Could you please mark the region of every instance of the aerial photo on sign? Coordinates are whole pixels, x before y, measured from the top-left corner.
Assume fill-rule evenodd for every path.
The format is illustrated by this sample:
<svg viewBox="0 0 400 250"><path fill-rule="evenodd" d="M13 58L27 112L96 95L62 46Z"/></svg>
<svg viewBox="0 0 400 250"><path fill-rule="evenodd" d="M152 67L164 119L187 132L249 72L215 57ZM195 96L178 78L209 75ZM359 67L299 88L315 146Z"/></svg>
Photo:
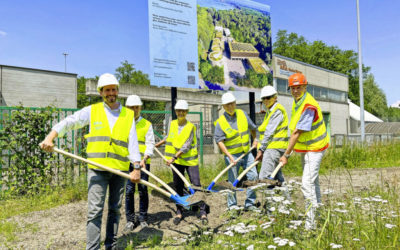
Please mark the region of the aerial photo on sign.
<svg viewBox="0 0 400 250"><path fill-rule="evenodd" d="M253 91L269 84L272 84L272 71L271 62L272 58L271 35L270 6L247 0L197 0L198 35L199 79L200 88L214 90L232 90Z"/></svg>

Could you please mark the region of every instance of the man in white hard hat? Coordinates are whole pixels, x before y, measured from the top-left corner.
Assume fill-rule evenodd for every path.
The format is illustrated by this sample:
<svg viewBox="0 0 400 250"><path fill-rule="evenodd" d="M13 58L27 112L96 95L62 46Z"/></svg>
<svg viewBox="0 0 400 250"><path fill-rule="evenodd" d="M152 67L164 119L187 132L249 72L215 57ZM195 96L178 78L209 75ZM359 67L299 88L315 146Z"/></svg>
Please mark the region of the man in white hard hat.
<svg viewBox="0 0 400 250"><path fill-rule="evenodd" d="M198 162L197 140L196 133L196 126L186 119L189 110L187 101L183 100L178 100L174 108L177 116L176 120L171 121L167 136L161 141L156 144L156 148L166 143L165 152L165 156L167 159L167 165L173 164L183 176L187 171L191 183L195 186L201 186ZM178 195L183 196L184 194L184 183L173 170L173 180L176 191ZM200 203L200 219L204 225L208 223L206 207L206 203ZM173 221L175 225L179 224L183 218L183 210L182 206L177 205L177 214Z"/></svg>
<svg viewBox="0 0 400 250"><path fill-rule="evenodd" d="M277 92L273 86L266 86L262 88L260 97L267 110L263 122L258 129L260 137L260 142L257 155L255 161L262 160L262 164L259 176L259 180L265 180L270 176L279 162L280 157L284 154L288 144L288 116L286 110L281 104L277 102ZM284 179L281 169L275 177L280 183L284 183Z"/></svg>
<svg viewBox="0 0 400 250"><path fill-rule="evenodd" d="M250 153L238 161L236 159L250 150L250 141L249 130L254 141L252 145L257 146L256 131L257 127L247 114L247 113L240 109L236 109L236 99L233 94L228 92L222 95L222 104L225 111L215 122L215 127L214 138L221 151L225 154L225 162L227 166L234 162L235 166L228 171L228 179L232 184L238 176L239 169L241 165L245 169L254 162L254 156ZM245 210L256 210L255 204L256 196L255 191L248 189L247 192L247 198L245 201ZM236 195L236 193L228 194L227 201L228 208L233 211L238 210ZM258 177L256 168L255 167L246 174L248 180L253 181Z"/></svg>
<svg viewBox="0 0 400 250"><path fill-rule="evenodd" d="M155 142L153 128L151 122L142 117L141 114L142 102L139 96L135 95L131 95L127 98L126 107L134 111L135 119L136 129L141 157L141 161L140 163L141 167L150 171L150 159L153 155ZM148 227L147 220L147 213L149 204L149 200L147 186L141 184L137 184L139 193L139 217L135 216L135 206L134 198L136 183L128 181L126 186L125 203L125 208L127 223L124 229L125 232L130 232L140 224L142 228ZM146 173L141 173L141 179L147 181L149 178ZM133 172L133 165L130 163L129 172Z"/></svg>
<svg viewBox="0 0 400 250"><path fill-rule="evenodd" d="M128 172L130 163L132 162L135 170L130 173L131 181L136 182L140 182L140 155L136 132L134 116L134 112L122 106L117 100L119 82L113 74L105 73L99 77L97 88L101 97L104 98L102 102L85 107L64 119L53 127L51 131L40 145L43 150L51 152L54 146L53 142L56 137L61 137L65 135L67 131L81 128L89 124L89 132L85 137L87 140L87 159L121 171ZM88 211L86 228L87 236L87 242L86 249L100 249L101 227L103 210L107 189L109 190L108 209L105 244L106 249L116 249L118 228L120 217L120 208L122 204L122 198L124 193L125 179L119 176L106 171L101 170L92 165L88 165Z"/></svg>

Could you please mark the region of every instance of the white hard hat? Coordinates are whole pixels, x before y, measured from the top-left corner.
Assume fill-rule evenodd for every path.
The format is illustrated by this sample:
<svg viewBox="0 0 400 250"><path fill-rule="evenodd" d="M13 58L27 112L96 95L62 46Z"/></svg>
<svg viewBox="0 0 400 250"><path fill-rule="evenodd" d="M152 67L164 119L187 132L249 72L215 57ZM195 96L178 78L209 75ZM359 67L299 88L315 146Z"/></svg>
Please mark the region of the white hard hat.
<svg viewBox="0 0 400 250"><path fill-rule="evenodd" d="M223 94L221 98L222 104L224 105L229 103L237 101L236 100L236 99L234 95L232 93L228 92L228 93Z"/></svg>
<svg viewBox="0 0 400 250"><path fill-rule="evenodd" d="M187 101L183 100L178 100L175 105L174 109L183 110L188 110L188 105Z"/></svg>
<svg viewBox="0 0 400 250"><path fill-rule="evenodd" d="M273 86L266 86L262 88L260 98L272 96L276 94L277 94L277 92Z"/></svg>
<svg viewBox="0 0 400 250"><path fill-rule="evenodd" d="M128 97L125 105L128 106L141 106L143 104L139 96L135 95L132 95L128 96Z"/></svg>
<svg viewBox="0 0 400 250"><path fill-rule="evenodd" d="M98 91L105 86L111 85L115 85L119 86L119 82L118 81L114 75L109 73L105 73L100 76L98 81L97 88Z"/></svg>

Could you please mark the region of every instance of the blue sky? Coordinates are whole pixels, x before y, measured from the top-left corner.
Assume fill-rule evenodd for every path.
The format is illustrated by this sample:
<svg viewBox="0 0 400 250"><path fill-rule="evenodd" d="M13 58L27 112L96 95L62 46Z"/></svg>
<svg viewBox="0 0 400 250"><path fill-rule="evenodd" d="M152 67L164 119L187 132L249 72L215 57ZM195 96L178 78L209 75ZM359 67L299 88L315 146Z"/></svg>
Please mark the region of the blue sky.
<svg viewBox="0 0 400 250"><path fill-rule="evenodd" d="M29 1L25 0L1 0L0 5L0 64L60 71L64 71L64 59L63 52L67 52L67 71L86 77L91 77L107 72L114 72L122 60L127 60L145 73L149 72L147 0L94 1L60 0L56 1L44 0ZM310 0L305 1L291 0L256 0L270 5L273 37L273 41L278 30L283 29L300 34L310 41L321 40L330 45L335 45L342 49L352 49L357 51L357 33L356 0L340 0L332 1ZM377 82L386 94L389 105L400 99L400 84L397 79L398 65L400 61L400 27L398 23L400 0L360 0L362 47L363 63L371 68Z"/></svg>

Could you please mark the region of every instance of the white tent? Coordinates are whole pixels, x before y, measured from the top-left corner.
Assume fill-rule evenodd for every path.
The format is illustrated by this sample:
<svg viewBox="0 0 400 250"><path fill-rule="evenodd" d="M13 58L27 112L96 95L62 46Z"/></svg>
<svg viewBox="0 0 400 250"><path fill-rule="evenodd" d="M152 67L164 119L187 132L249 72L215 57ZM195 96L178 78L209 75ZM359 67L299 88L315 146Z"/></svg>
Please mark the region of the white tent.
<svg viewBox="0 0 400 250"><path fill-rule="evenodd" d="M357 121L360 121L360 107L348 100L349 106L349 113L351 118ZM364 121L367 122L382 122L384 121L380 119L367 111L364 110Z"/></svg>

